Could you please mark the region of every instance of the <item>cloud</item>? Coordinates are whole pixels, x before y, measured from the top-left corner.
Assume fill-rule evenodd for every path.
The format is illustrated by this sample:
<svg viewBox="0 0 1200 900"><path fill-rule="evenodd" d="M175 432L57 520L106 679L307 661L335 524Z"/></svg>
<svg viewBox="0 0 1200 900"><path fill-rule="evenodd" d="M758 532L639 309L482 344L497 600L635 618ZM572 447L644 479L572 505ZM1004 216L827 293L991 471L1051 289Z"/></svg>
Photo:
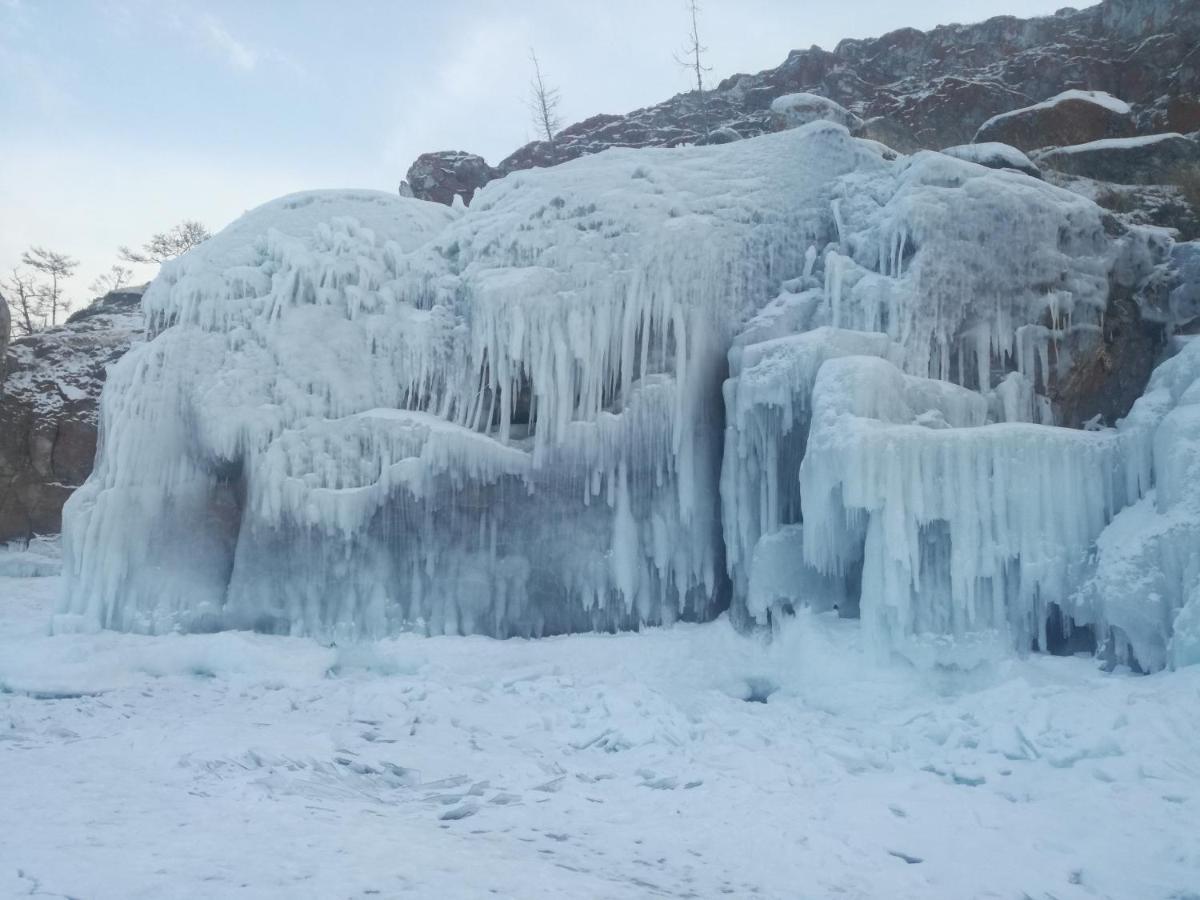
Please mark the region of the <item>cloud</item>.
<svg viewBox="0 0 1200 900"><path fill-rule="evenodd" d="M402 84L394 94L395 114L384 156L398 170L398 177L420 152L443 149L463 149L484 154L493 162L524 142L528 72L529 28L522 16L503 18L479 18L456 33L452 43L419 85Z"/></svg>
<svg viewBox="0 0 1200 900"><path fill-rule="evenodd" d="M242 71L253 71L259 61L259 55L255 50L237 39L212 15L203 17L202 22L205 36L210 44L224 55L225 60L232 68Z"/></svg>

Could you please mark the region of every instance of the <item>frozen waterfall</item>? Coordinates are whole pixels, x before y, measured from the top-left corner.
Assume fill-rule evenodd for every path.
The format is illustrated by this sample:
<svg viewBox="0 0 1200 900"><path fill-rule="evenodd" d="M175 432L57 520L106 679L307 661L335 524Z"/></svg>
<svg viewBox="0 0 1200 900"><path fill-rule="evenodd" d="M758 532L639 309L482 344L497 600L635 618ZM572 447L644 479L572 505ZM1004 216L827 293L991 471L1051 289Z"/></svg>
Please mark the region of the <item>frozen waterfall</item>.
<svg viewBox="0 0 1200 900"><path fill-rule="evenodd" d="M743 626L807 608L861 617L877 651L922 662L967 663L984 653L1045 649L1052 615L1094 628L1105 646L1150 668L1194 659L1200 630L1200 566L1191 550L1200 509L1192 500L1194 344L1159 368L1144 399L1118 428L1057 428L1052 400L1078 359L1096 349L1115 289L1134 294L1160 268L1167 241L1114 227L1092 202L1028 177L929 152L901 158L826 121L789 131L712 147L608 152L490 182L465 210L356 190L296 194L262 206L162 270L144 299L153 338L115 366L102 398L102 443L95 472L66 507L66 588L54 628L145 631L249 628L341 640L413 631L504 636L629 628L711 618L726 609Z"/></svg>

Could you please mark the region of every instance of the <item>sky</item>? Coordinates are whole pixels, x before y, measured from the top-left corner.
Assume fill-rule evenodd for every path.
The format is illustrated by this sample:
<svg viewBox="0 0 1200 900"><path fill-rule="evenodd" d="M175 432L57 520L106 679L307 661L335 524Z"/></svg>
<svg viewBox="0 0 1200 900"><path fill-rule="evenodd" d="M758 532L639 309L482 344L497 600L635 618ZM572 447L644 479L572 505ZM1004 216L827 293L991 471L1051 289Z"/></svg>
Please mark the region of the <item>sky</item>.
<svg viewBox="0 0 1200 900"><path fill-rule="evenodd" d="M494 163L534 136L527 109L530 47L535 48L547 80L560 89L564 124L602 112L619 113L652 104L688 88L689 74L672 59L684 42L688 25L684 0L270 0L0 0L0 273L7 273L29 245L44 245L71 254L82 263L67 292L77 306L91 296L86 286L116 261L117 245L137 245L186 218L199 219L215 232L246 210L282 194L311 188L366 187L393 192L416 156L431 150L458 149L479 153ZM1023 16L1051 14L1063 0L925 0L920 4L857 0L818 4L784 0L703 0L699 25L714 79L777 66L791 49L816 45L831 49L842 38L875 36L899 28L981 20L1000 13ZM145 281L155 270L144 266L136 274Z"/></svg>

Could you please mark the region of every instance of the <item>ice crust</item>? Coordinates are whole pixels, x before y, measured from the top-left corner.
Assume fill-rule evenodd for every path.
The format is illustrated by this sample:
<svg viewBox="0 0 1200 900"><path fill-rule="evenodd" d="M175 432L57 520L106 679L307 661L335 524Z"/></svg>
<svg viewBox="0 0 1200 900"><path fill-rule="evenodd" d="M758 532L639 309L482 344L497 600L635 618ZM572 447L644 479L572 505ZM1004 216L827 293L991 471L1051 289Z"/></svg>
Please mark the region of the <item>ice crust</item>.
<svg viewBox="0 0 1200 900"><path fill-rule="evenodd" d="M874 650L924 663L970 664L984 654L1045 648L1054 607L1112 637L1107 646L1149 668L1191 660L1195 626L1198 565L1182 561L1175 537L1144 541L1158 599L1138 605L1118 581L1132 544L1116 537L1126 521L1166 534L1169 521L1200 522L1188 488L1190 347L1168 363L1119 429L1056 428L1048 395L1097 339L1114 289L1135 293L1161 269L1170 241L1139 230L1114 230L1093 202L1024 175L929 152L889 160L833 122L823 122L723 146L613 152L490 182L467 210L367 192L312 192L264 205L162 271L144 301L155 338L120 361L104 390L99 465L66 509L65 590L55 629L192 630L245 627L341 640L410 631L507 636L634 628L730 613L745 626L806 607L860 617Z"/></svg>

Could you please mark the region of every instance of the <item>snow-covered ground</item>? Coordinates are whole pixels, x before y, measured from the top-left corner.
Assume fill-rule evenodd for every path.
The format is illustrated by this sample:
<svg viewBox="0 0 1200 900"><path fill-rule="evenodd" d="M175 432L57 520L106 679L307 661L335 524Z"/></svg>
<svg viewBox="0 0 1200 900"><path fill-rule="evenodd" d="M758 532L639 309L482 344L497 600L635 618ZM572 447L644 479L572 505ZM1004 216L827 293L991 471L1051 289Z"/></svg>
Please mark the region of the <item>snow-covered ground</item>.
<svg viewBox="0 0 1200 900"><path fill-rule="evenodd" d="M537 641L406 637L347 647L245 633L149 637L112 633L47 636L59 578L0 577L0 896L115 898L213 897L632 898L650 897L881 898L1200 898L1200 666L1145 677L1101 673L1092 659L1039 657L1005 661L967 675L872 667L860 656L857 622L801 617L772 643L738 636L726 621L616 636L578 635Z"/></svg>

